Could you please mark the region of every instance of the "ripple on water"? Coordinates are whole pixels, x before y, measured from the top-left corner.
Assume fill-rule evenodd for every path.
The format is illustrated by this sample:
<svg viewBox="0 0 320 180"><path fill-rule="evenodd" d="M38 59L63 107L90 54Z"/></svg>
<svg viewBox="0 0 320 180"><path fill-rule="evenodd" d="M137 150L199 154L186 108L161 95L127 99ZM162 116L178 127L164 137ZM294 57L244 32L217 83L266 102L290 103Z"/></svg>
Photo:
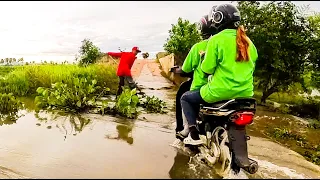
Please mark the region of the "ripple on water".
<svg viewBox="0 0 320 180"><path fill-rule="evenodd" d="M283 167L279 166L267 161L263 160L259 160L255 158L251 158L257 161L259 165L259 170L257 173L261 178L268 179L277 179L281 178L290 179L310 179L310 177L308 177L305 175L297 173L296 171L287 167Z"/></svg>

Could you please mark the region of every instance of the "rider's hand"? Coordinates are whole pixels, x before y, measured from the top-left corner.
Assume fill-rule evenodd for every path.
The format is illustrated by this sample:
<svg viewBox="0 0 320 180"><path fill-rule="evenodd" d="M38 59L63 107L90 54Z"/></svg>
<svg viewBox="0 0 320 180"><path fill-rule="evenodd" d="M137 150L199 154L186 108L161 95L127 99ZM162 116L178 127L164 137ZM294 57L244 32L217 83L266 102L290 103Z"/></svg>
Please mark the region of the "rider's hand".
<svg viewBox="0 0 320 180"><path fill-rule="evenodd" d="M179 73L179 74L183 72L181 67L179 67L175 69L174 73Z"/></svg>

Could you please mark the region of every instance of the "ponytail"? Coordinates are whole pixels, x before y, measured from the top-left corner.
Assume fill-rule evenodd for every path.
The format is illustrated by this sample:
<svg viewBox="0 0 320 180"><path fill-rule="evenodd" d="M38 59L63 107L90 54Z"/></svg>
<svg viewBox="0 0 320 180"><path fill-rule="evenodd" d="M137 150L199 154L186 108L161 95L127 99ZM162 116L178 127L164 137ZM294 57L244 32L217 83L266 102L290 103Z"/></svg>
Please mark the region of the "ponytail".
<svg viewBox="0 0 320 180"><path fill-rule="evenodd" d="M238 62L245 61L249 61L248 46L249 48L249 40L245 32L243 25L242 25L237 28L236 42L237 46L237 54L236 61L240 61Z"/></svg>

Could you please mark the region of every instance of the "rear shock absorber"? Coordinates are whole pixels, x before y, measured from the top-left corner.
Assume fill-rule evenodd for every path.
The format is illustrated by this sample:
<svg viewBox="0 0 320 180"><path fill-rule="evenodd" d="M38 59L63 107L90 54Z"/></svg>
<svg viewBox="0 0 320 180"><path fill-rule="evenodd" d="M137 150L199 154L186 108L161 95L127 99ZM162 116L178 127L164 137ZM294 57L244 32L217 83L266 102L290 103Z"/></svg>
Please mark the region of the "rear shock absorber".
<svg viewBox="0 0 320 180"><path fill-rule="evenodd" d="M205 128L206 136L207 144L206 144L208 149L212 148L211 147L211 138L212 136L211 127L209 123L207 123L205 124Z"/></svg>

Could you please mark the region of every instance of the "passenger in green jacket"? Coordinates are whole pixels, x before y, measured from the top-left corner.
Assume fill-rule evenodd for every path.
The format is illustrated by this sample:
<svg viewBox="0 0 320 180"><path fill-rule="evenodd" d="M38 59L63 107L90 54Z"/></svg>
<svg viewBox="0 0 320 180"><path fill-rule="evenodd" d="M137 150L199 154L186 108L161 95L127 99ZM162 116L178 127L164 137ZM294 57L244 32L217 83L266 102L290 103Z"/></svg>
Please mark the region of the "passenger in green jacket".
<svg viewBox="0 0 320 180"><path fill-rule="evenodd" d="M196 145L202 144L196 124L196 119L198 115L200 104L213 103L218 101L231 99L234 98L248 98L253 96L253 73L255 68L255 64L258 57L257 49L245 33L244 27L239 25L240 23L240 12L236 7L230 4L222 4L213 9L212 14L209 18L217 29L218 33L210 38L208 42L204 59L201 65L201 69L205 74L212 75L209 79L208 83L201 87L200 90L190 91L186 92L181 98L181 105L185 116L189 125L189 136L184 141L185 144Z"/></svg>

